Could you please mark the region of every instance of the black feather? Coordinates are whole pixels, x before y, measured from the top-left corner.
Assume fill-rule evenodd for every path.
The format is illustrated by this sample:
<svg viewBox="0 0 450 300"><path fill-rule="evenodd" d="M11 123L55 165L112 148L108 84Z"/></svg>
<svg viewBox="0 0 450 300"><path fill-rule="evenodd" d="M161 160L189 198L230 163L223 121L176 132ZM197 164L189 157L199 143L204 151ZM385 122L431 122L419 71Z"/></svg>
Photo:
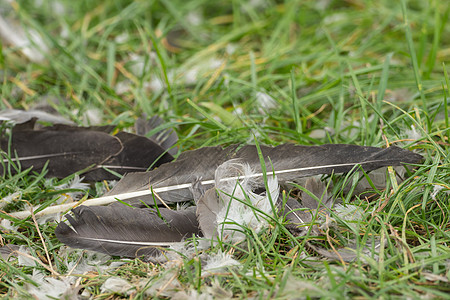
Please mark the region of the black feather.
<svg viewBox="0 0 450 300"><path fill-rule="evenodd" d="M199 234L199 228L195 213L195 208L189 208L185 210L172 210L160 208L159 213L153 209L137 209L124 206L120 207L92 207L80 206L72 210L73 217L68 213L66 217L73 229L63 222L59 223L55 231L57 238L63 243L71 247L91 250L113 255L130 257L149 256L159 255L161 249L182 240Z"/></svg>
<svg viewBox="0 0 450 300"><path fill-rule="evenodd" d="M152 204L153 200L150 190L150 186L165 202L169 203L192 200L193 196L190 188L191 184L201 178L201 183L205 190L213 187L215 171L219 165L230 159L237 159L248 164L257 173L261 172L261 166L256 147L251 145L243 146L233 145L224 149L220 147L207 147L182 153L175 162L162 165L157 169L152 171L127 174L106 196L115 197L123 200L127 199L132 205L139 205L141 199ZM292 181L298 178L316 175L347 172L351 170L358 164L367 172L384 166L419 163L422 159L421 155L396 147L382 148L341 144L334 144L318 146L305 146L289 144L284 144L276 147L260 146L269 173L275 171L280 182ZM262 185L262 176L259 176L258 180Z"/></svg>
<svg viewBox="0 0 450 300"><path fill-rule="evenodd" d="M145 171L150 167L154 168L173 160L173 156L166 152L166 149L162 148L162 147L146 137L124 132L118 132L115 136L120 139L123 146L122 152L121 151L93 169L84 174L86 180L97 181L118 179L118 177L104 169L106 168L120 174L124 174L130 172Z"/></svg>
<svg viewBox="0 0 450 300"><path fill-rule="evenodd" d="M65 177L94 165L101 164L112 156L116 155L122 151L122 144L119 139L103 132L83 130L84 131L23 130L25 131L13 131L10 141L8 136L0 138L0 149L9 155L12 161L20 165L22 169L33 167L33 170L40 172L48 161L47 176L56 177ZM0 167L0 172L3 172L3 165L7 166L10 160L7 158L2 158L3 163ZM14 167L10 169L14 172Z"/></svg>
<svg viewBox="0 0 450 300"><path fill-rule="evenodd" d="M178 137L175 131L171 128L163 129L157 132L150 136L148 134L163 124L164 121L158 116L154 116L147 120L145 116L137 119L135 125L136 134L147 137L159 145L165 150L167 150L169 154L174 155L178 152L177 148L173 147L178 141Z"/></svg>
<svg viewBox="0 0 450 300"><path fill-rule="evenodd" d="M19 162L23 170L32 166L34 170L40 172L48 160L49 163L47 177L65 177L82 170L91 167L88 171L82 174L86 180L95 181L119 179L116 175L106 169L122 175L130 172L145 171L152 167L156 167L164 163L172 161L173 157L159 144L146 137L124 132L120 132L113 136L109 134L115 126L77 127L62 124L58 124L41 130L24 129L28 126L14 126L10 142L8 135L0 139L0 149L11 156L13 161ZM9 160L5 157L2 163L8 164ZM32 128L34 121L29 121ZM3 170L0 164L0 172Z"/></svg>

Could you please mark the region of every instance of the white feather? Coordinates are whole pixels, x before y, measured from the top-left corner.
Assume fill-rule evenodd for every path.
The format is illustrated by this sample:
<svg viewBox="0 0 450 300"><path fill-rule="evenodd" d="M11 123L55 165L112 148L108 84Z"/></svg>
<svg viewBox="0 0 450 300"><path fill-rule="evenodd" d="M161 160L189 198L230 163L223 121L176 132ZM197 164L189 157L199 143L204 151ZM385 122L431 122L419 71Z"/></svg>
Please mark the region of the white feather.
<svg viewBox="0 0 450 300"><path fill-rule="evenodd" d="M29 250L27 246L21 245L18 252L17 251L18 257L18 265L21 266L25 266L34 267L38 265L38 263L34 260L31 257L30 251Z"/></svg>
<svg viewBox="0 0 450 300"><path fill-rule="evenodd" d="M2 219L0 222L0 228L6 230L6 231L17 232L17 229L20 227L18 226L14 226L10 220L6 219Z"/></svg>
<svg viewBox="0 0 450 300"><path fill-rule="evenodd" d="M128 295L132 293L134 289L134 287L126 280L119 277L109 277L103 284L100 289L102 293L115 293L124 295L124 294Z"/></svg>
<svg viewBox="0 0 450 300"><path fill-rule="evenodd" d="M94 271L100 274L104 274L113 271L128 261L127 259L123 259L118 261L111 261L111 256L93 251L76 249L66 247L62 247L58 252L58 256L64 259L64 264L69 272L76 277L71 275L72 283L82 275Z"/></svg>
<svg viewBox="0 0 450 300"><path fill-rule="evenodd" d="M420 140L422 137L420 133L419 133L414 125L411 125L410 128L412 129L408 129L404 131L404 136L405 134L406 138L416 141L416 140Z"/></svg>
<svg viewBox="0 0 450 300"><path fill-rule="evenodd" d="M3 209L5 206L14 201L21 199L22 193L23 192L19 191L8 195L3 198L0 199L0 209Z"/></svg>
<svg viewBox="0 0 450 300"><path fill-rule="evenodd" d="M30 28L22 27L13 19L7 19L0 15L0 37L4 43L9 44L20 49L21 52L30 60L37 63L41 63L45 61L44 53L47 54L49 50L42 37L38 32Z"/></svg>
<svg viewBox="0 0 450 300"><path fill-rule="evenodd" d="M215 174L216 188L219 192L220 201L222 201L223 208L218 212L216 220L217 220L219 237L223 240L229 239L232 243L245 239L245 234L241 232L244 228L248 228L258 233L263 227L267 225L266 216L272 216L273 214L271 201L275 201L278 197L280 188L276 176L268 176L268 185L269 193L257 194L252 191L255 185L254 174L249 165L241 163L235 160L231 160L226 162L218 167ZM222 180L230 177L236 180Z"/></svg>
<svg viewBox="0 0 450 300"><path fill-rule="evenodd" d="M203 268L204 271L220 272L224 271L225 270L230 267L237 266L241 265L240 264L237 260L233 259L232 255L220 251L216 253L212 253L207 259L206 264ZM209 274L209 272L205 273Z"/></svg>
<svg viewBox="0 0 450 300"><path fill-rule="evenodd" d="M91 184L82 182L84 178L85 177L81 177L77 174L76 174L73 179L72 178L69 182L54 186L54 190L76 189L81 191L66 192L64 195L58 196L58 200L56 202L59 204L63 202L64 201L70 200L72 201L81 199L81 198L89 189ZM47 179L46 186L51 187L53 183L52 180L48 180Z"/></svg>
<svg viewBox="0 0 450 300"><path fill-rule="evenodd" d="M43 299L41 300L52 299L68 299L69 296L77 294L75 293L77 292L73 290L66 277L62 280L46 276L42 273L38 271L34 270L33 272L32 279L39 285L37 286L27 283L25 285L26 290L37 299Z"/></svg>

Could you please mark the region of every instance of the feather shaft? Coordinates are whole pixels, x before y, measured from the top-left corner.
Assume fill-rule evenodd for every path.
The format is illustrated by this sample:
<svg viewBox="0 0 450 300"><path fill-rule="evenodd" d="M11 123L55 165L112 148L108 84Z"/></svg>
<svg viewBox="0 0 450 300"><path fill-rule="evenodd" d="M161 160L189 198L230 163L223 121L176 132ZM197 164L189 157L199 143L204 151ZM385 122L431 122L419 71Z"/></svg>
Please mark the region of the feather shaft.
<svg viewBox="0 0 450 300"><path fill-rule="evenodd" d="M151 246L156 247L154 246L164 247L168 247L173 245L177 242L151 242L131 241L127 241L111 239L94 238L84 237L81 239L88 241L104 242L111 243L129 245L136 245L145 247L146 246Z"/></svg>

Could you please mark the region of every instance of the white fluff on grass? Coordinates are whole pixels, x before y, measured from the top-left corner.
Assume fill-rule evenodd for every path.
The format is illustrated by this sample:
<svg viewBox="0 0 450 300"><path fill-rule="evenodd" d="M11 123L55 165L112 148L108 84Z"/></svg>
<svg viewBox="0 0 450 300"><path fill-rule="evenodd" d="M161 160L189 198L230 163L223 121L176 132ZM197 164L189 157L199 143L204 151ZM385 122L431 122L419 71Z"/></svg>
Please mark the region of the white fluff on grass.
<svg viewBox="0 0 450 300"><path fill-rule="evenodd" d="M129 32L124 32L118 35L114 38L115 43L120 44L126 43L130 38L129 34L127 33Z"/></svg>
<svg viewBox="0 0 450 300"><path fill-rule="evenodd" d="M5 18L2 16L0 16L0 37L3 43L12 45L14 48L18 48L30 61L37 63L42 63L46 60L44 54L48 54L49 50L47 45L40 34L34 29L23 26L21 26L16 17L10 18Z"/></svg>
<svg viewBox="0 0 450 300"><path fill-rule="evenodd" d="M235 53L238 47L236 44L230 43L231 44L227 44L225 48L225 52L229 55L231 55Z"/></svg>
<svg viewBox="0 0 450 300"><path fill-rule="evenodd" d="M75 189L80 191L74 191L65 193L61 196L59 196L59 198L56 202L60 205L65 199L66 201L68 197L70 201L80 200L83 195L88 191L90 187L90 183L84 183L83 181L84 177L80 177L80 176L76 174L71 180L66 183L63 183L59 185L53 186L52 180L51 179L47 180L46 185L46 186L51 187L52 187L56 190Z"/></svg>
<svg viewBox="0 0 450 300"><path fill-rule="evenodd" d="M17 229L20 227L18 226L14 226L11 221L6 219L2 219L0 222L0 229L13 232L17 232Z"/></svg>
<svg viewBox="0 0 450 300"><path fill-rule="evenodd" d="M189 24L193 26L197 26L201 25L204 21L204 19L200 12L198 11L190 11L185 17L186 20Z"/></svg>
<svg viewBox="0 0 450 300"><path fill-rule="evenodd" d="M232 291L230 289L226 289L220 286L220 283L216 282L219 280L214 280L211 285L203 284L200 288L200 292L196 289L191 289L179 291L173 295L172 299L183 300L203 300L224 299L232 299L233 295Z"/></svg>
<svg viewBox="0 0 450 300"><path fill-rule="evenodd" d="M89 272L97 272L100 274L105 274L106 272L110 272L116 269L127 262L127 259L123 259L119 261L111 261L111 256L93 251L75 249L63 246L58 253L59 256L64 259L64 263L68 271L72 275L76 275L72 278L79 278L76 276L85 274Z"/></svg>
<svg viewBox="0 0 450 300"><path fill-rule="evenodd" d="M356 230L359 226L360 221L363 219L364 213L363 209L359 206L349 204L345 205L339 204L335 204L332 209L334 211L334 215L341 220L346 222L346 224ZM322 223L319 227L323 230L330 228L337 228L337 220L332 216L328 217L322 216L320 219Z"/></svg>
<svg viewBox="0 0 450 300"><path fill-rule="evenodd" d="M90 186L88 183L84 183L82 182L84 178L76 175L71 180L65 183L58 185L54 185L54 179L47 179L45 182L45 187L56 190L75 189L80 191L66 192L56 196L57 198L55 202L58 204L73 202L79 200L88 190ZM45 224L51 221L60 221L62 214L59 212L55 213L47 214L36 216L38 224ZM31 210L35 211L42 205L31 206L27 204L24 206L24 210L32 211Z"/></svg>
<svg viewBox="0 0 450 300"><path fill-rule="evenodd" d="M67 273L55 279L53 276L48 276L34 268L32 277L34 282L38 283L38 286L28 283L24 285L26 291L37 299L79 299L78 294L79 286L75 285L76 281L80 278L79 276L93 271L102 274L115 270L121 265L125 264L126 260L114 262L110 261L110 256L92 251L87 251L76 249L70 249L66 247L62 247L58 253L60 257L64 258L64 263L67 269ZM111 292L125 294L129 294L128 290L133 286L113 277L106 281L102 286L102 292ZM34 267L38 266L38 262L32 259L29 249L25 246L21 246L18 251L18 266L25 266Z"/></svg>
<svg viewBox="0 0 450 300"><path fill-rule="evenodd" d="M255 96L256 97L256 101L259 107L260 112L264 113L266 111L272 110L276 108L277 108L278 104L270 95L264 92L257 92Z"/></svg>
<svg viewBox="0 0 450 300"><path fill-rule="evenodd" d="M14 201L19 200L21 199L22 193L23 192L19 191L8 195L0 199L0 209L3 209L5 206Z"/></svg>
<svg viewBox="0 0 450 300"><path fill-rule="evenodd" d="M219 68L224 62L224 60L219 58L213 57L209 57L211 58L206 58L202 60L198 63L187 68L181 68L177 71L180 75L179 79L186 85L192 85L197 84L197 81L206 75L213 72Z"/></svg>
<svg viewBox="0 0 450 300"><path fill-rule="evenodd" d="M114 87L115 92L119 95L121 95L129 91L130 91L132 83L130 80L125 80L121 81L118 81Z"/></svg>
<svg viewBox="0 0 450 300"><path fill-rule="evenodd" d="M335 214L340 218L343 220L348 221L359 221L362 219L363 215L363 211L361 207L354 205L347 204L349 205L336 204L334 207Z"/></svg>
<svg viewBox="0 0 450 300"><path fill-rule="evenodd" d="M34 267L38 265L37 261L31 258L31 255L28 247L24 245L21 245L18 252L17 251L18 257L18 262L19 266L25 266Z"/></svg>
<svg viewBox="0 0 450 300"><path fill-rule="evenodd" d="M149 72L151 63L150 59L151 59L152 55L149 57L142 56L135 53L131 53L130 55L129 53L129 68L134 75L140 77L144 75L142 74Z"/></svg>
<svg viewBox="0 0 450 300"><path fill-rule="evenodd" d="M166 85L164 81L160 78L156 76L152 76L150 81L144 83L144 86L145 88L155 92L160 92L164 90Z"/></svg>
<svg viewBox="0 0 450 300"><path fill-rule="evenodd" d="M33 284L27 283L25 285L26 291L37 299L43 300L52 299L73 299L69 296L74 296L78 293L71 286L69 282L66 278L60 279L53 278L45 275L39 271L33 270L32 280L38 284L38 286L34 286Z"/></svg>
<svg viewBox="0 0 450 300"><path fill-rule="evenodd" d="M236 266L240 266L242 264L236 260L230 254L219 251L219 252L210 254L206 261L206 265L202 268L207 274L226 271L227 268Z"/></svg>
<svg viewBox="0 0 450 300"><path fill-rule="evenodd" d="M431 196L432 199L436 201L437 200L436 198L439 193L443 190L446 189L445 186L436 184L434 185L433 186L433 190L430 196ZM444 193L448 194L446 195L450 194L450 191L448 190L444 191Z"/></svg>
<svg viewBox="0 0 450 300"><path fill-rule="evenodd" d="M216 171L215 176L215 184L218 191L222 207L218 213L216 219L219 228L217 228L220 239L224 241L237 242L244 240L246 236L243 232L247 228L258 233L267 225L266 216L273 216L271 200L274 204L278 197L280 188L276 177L268 174L267 179L268 193L258 194L253 192L256 182L252 176L254 173L249 165L241 163L235 160L230 160L219 166ZM236 178L231 180L223 180L231 177Z"/></svg>
<svg viewBox="0 0 450 300"><path fill-rule="evenodd" d="M151 299L157 295L160 297L166 297L172 299L178 299L174 298L174 294L182 288L182 284L178 280L178 267L170 268L166 268L165 272L161 272L156 276L151 276L152 279L146 278L141 280L139 284L141 290L144 289L144 296L149 299Z"/></svg>
<svg viewBox="0 0 450 300"><path fill-rule="evenodd" d="M412 125L411 124L410 129L405 130L404 133L405 137L412 140L420 140L422 137L421 133L417 131L417 130L415 126L416 125Z"/></svg>
<svg viewBox="0 0 450 300"><path fill-rule="evenodd" d="M109 277L103 284L100 289L102 293L115 293L124 295L128 295L134 292L134 287L126 280L119 277Z"/></svg>

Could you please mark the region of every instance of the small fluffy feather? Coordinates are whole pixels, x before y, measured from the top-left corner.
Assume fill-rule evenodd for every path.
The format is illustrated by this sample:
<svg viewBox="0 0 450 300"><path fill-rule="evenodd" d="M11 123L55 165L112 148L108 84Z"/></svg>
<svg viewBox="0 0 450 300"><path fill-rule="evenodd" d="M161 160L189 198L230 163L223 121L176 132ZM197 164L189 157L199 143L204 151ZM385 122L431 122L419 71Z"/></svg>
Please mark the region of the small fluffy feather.
<svg viewBox="0 0 450 300"><path fill-rule="evenodd" d="M433 190L430 196L431 196L432 199L436 201L436 197L444 188L445 190L445 187L441 185L436 185L438 184L434 185L433 186ZM447 195L449 192L450 191L446 191Z"/></svg>
<svg viewBox="0 0 450 300"><path fill-rule="evenodd" d="M162 273L159 273L159 278L153 279L149 282L149 279L143 279L140 283L141 289L145 289L144 294L145 297L152 298L156 296L178 299L173 296L182 288L182 286L178 279L178 271L175 267L170 269L166 269L166 272Z"/></svg>
<svg viewBox="0 0 450 300"><path fill-rule="evenodd" d="M241 264L237 260L233 259L232 255L219 251L219 252L211 254L206 260L206 264L203 268L204 271L207 271L206 273L210 273L208 271L217 272L221 272L225 270L226 268L235 266L239 266Z"/></svg>
<svg viewBox="0 0 450 300"><path fill-rule="evenodd" d="M248 228L258 233L263 227L267 225L266 219L266 215L273 216L271 201L275 202L278 197L280 188L276 176L268 175L268 185L269 193L257 194L252 191L255 186L255 182L252 176L254 173L248 164L244 164L234 160L230 160L219 166L216 171L215 176L215 185L219 193L222 208L217 214L218 233L222 240L229 239L230 242L237 242L245 239L245 235L241 232L244 228ZM222 180L232 177L236 178L232 180Z"/></svg>
<svg viewBox="0 0 450 300"><path fill-rule="evenodd" d="M134 288L133 287L128 281L119 277L109 277L103 284L100 289L102 293L115 293L124 295L128 295L132 293Z"/></svg>
<svg viewBox="0 0 450 300"><path fill-rule="evenodd" d="M48 47L39 33L33 29L21 26L14 18L7 19L0 15L0 37L4 43L12 45L14 47L19 48L22 53L32 62L41 63L45 61L45 55L50 51Z"/></svg>
<svg viewBox="0 0 450 300"><path fill-rule="evenodd" d="M38 285L37 287L29 283L25 283L25 287L28 293L29 293L37 299L45 300L48 299L76 299L77 292L73 290L68 280L62 279L62 280L50 277L45 275L39 271L34 270L33 273L32 278Z"/></svg>
<svg viewBox="0 0 450 300"><path fill-rule="evenodd" d="M278 103L268 94L264 92L257 92L255 96L256 97L256 101L259 106L259 111L264 114L265 111L267 111L275 109L278 105Z"/></svg>
<svg viewBox="0 0 450 300"><path fill-rule="evenodd" d="M111 256L93 251L76 249L66 247L62 247L58 253L58 256L64 259L64 263L67 269L73 275L80 275L90 272L94 271L102 274L113 271L119 267L127 262L127 260L123 259L119 261L111 261ZM73 276L72 279L78 278L77 276Z"/></svg>
<svg viewBox="0 0 450 300"><path fill-rule="evenodd" d="M4 197L5 198L0 199L0 209L4 208L7 205L12 202L20 199L22 195L22 192L18 191L20 192L15 192Z"/></svg>
<svg viewBox="0 0 450 300"><path fill-rule="evenodd" d="M4 229L5 230L13 232L17 232L17 228L18 230L19 226L14 226L11 221L6 219L2 219L0 222L0 228Z"/></svg>
<svg viewBox="0 0 450 300"><path fill-rule="evenodd" d="M364 212L362 208L358 206L349 204L345 205L340 204L336 204L333 208L335 215L340 219L346 222L350 226L356 230L359 225L358 223L363 219ZM322 219L323 223L320 227L321 229L325 230L331 227L337 227L336 219L332 217L327 218L323 217Z"/></svg>
<svg viewBox="0 0 450 300"><path fill-rule="evenodd" d="M416 140L420 140L422 137L420 133L419 133L414 125L411 125L410 128L412 129L408 129L404 131L404 134L407 138L415 141Z"/></svg>
<svg viewBox="0 0 450 300"><path fill-rule="evenodd" d="M234 293L229 289L224 288L219 285L221 284L214 280L211 285L205 284L201 286L199 291L195 289L191 289L179 291L173 295L172 299L187 300L201 300L228 299L232 299Z"/></svg>
<svg viewBox="0 0 450 300"><path fill-rule="evenodd" d="M30 257L31 255L28 247L23 245L21 245L17 253L18 257L18 265L21 266L25 266L34 267L38 265L38 263Z"/></svg>
<svg viewBox="0 0 450 300"><path fill-rule="evenodd" d="M76 191L65 193L62 197L61 195L57 201L58 205L59 204L68 199L73 201L76 200L80 200L83 195L88 191L90 187L89 183L86 183L82 182L84 178L76 174L73 179L72 178L69 182L54 186L55 190L76 189L80 191ZM48 185L50 186L52 184L50 180L47 181L49 181Z"/></svg>

